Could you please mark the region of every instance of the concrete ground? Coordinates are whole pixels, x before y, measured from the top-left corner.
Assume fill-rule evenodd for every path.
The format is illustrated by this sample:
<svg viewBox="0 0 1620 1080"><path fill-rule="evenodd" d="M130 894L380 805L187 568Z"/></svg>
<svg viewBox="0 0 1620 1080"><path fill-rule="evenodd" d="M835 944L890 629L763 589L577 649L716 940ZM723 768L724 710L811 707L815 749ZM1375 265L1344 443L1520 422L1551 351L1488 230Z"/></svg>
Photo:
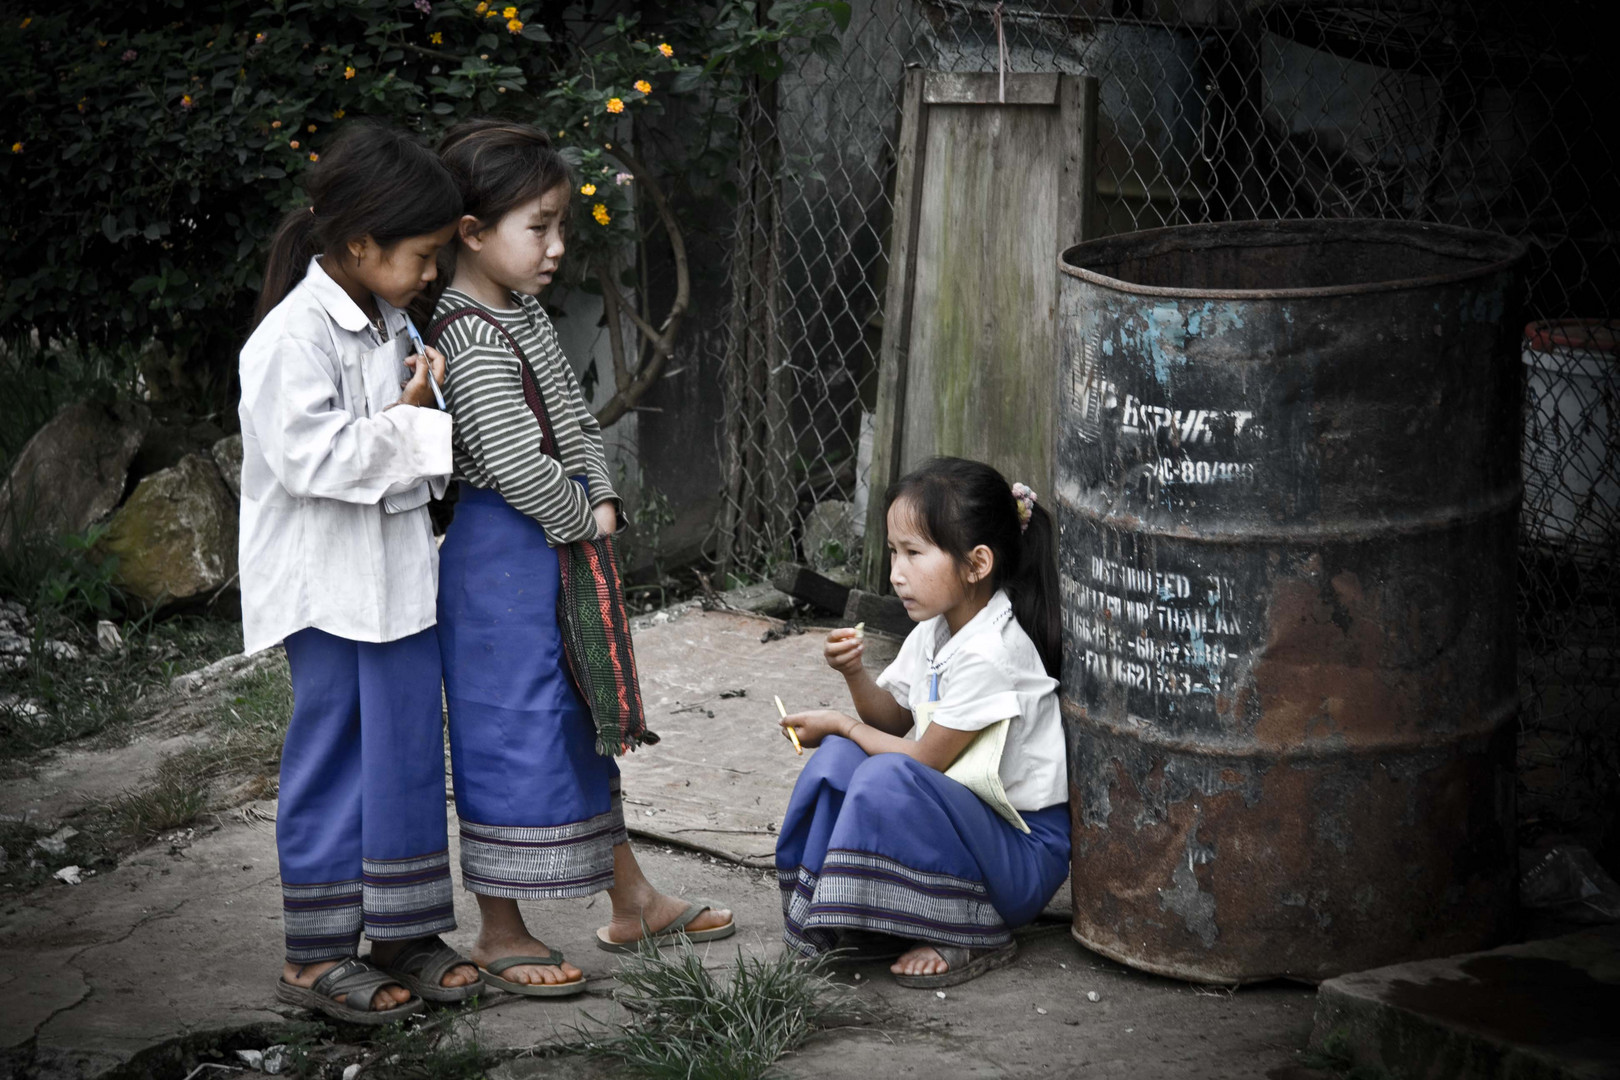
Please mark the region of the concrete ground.
<svg viewBox="0 0 1620 1080"><path fill-rule="evenodd" d="M195 1060L186 1053L210 1043L269 1045L298 1016L276 1007L271 994L281 952L272 802L260 802L209 819L192 835L154 846L77 886L54 885L0 901L0 1078L185 1077ZM1282 983L1223 992L1131 972L1078 946L1060 919L1023 930L1016 964L943 993L903 990L876 963L853 969L847 979L859 1019L820 1034L778 1066L782 1076L827 1080L878 1075L956 1077L1298 1078L1313 1075L1298 1065L1311 1030L1314 990ZM703 948L710 965L730 965L738 948L756 956L779 950L780 905L768 857L793 778L803 763L776 731L773 693L793 707L840 703L841 680L821 663L819 634L761 642L772 622L746 615L690 611L638 631L638 652L649 721L665 740L624 760L624 791L638 851L652 879L670 892L716 901L737 911L738 936ZM477 1021L482 1042L496 1049L536 1051L577 1038L587 1015L611 1022L614 956L594 949L594 929L606 922L606 898L526 904L530 926L592 976L587 996L551 1003L494 996ZM495 1073L503 1078L619 1075L576 1058L520 1055ZM7 791L6 811L19 793L60 810L72 801L61 783ZM457 893L462 928L447 938L465 948L477 914L469 895ZM76 771L68 751L40 775L105 775L104 760ZM140 743L124 752L127 763L156 757ZM879 657L895 643L873 642Z"/></svg>

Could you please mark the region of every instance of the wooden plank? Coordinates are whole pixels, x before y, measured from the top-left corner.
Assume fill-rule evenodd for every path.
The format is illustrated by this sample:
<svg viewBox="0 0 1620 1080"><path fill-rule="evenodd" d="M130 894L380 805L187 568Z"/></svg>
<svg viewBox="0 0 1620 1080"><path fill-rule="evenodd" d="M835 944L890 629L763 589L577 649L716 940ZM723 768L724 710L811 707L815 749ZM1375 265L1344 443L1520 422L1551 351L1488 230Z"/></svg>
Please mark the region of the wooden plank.
<svg viewBox="0 0 1620 1080"><path fill-rule="evenodd" d="M853 626L864 622L868 630L878 631L903 638L916 626L906 613L903 603L894 595L881 595L859 589L852 589L843 614L846 625Z"/></svg>
<svg viewBox="0 0 1620 1080"><path fill-rule="evenodd" d="M786 564L773 575L772 583L777 590L824 610L842 614L845 609L851 589L806 567L796 564Z"/></svg>
<svg viewBox="0 0 1620 1080"><path fill-rule="evenodd" d="M978 73L951 73L932 71L926 75L923 101L927 105L956 104L994 104L1050 106L1058 103L1059 75L1055 73L1008 73L1005 77L1005 101L1000 99L1001 77L998 72Z"/></svg>
<svg viewBox="0 0 1620 1080"><path fill-rule="evenodd" d="M913 69L906 71L900 127L883 330L880 349L873 450L869 476L870 501L864 533L861 579L869 590L882 591L887 585L889 560L886 544L886 522L879 506L884 492L901 475L899 446L904 427L906 373L911 317L911 288L914 266L914 249L919 203L917 188L923 173L923 135L927 111L923 101L924 71Z"/></svg>

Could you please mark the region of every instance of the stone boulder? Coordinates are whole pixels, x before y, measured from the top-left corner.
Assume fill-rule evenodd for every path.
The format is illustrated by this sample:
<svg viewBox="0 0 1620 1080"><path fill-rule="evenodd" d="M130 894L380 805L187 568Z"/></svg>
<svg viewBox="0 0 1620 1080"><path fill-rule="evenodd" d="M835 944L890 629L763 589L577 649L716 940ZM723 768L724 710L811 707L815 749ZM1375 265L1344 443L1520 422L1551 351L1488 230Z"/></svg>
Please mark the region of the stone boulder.
<svg viewBox="0 0 1620 1080"><path fill-rule="evenodd" d="M193 453L182 458L176 466L148 475L114 516L96 551L119 558L115 582L126 594L150 605L184 605L192 601L204 602L233 579L237 572L238 517L236 503L212 460Z"/></svg>
<svg viewBox="0 0 1620 1080"><path fill-rule="evenodd" d="M111 406L84 401L64 408L32 437L19 454L8 477L0 487L0 548L5 548L24 536L53 536L81 532L113 510L122 497L130 464L143 442L152 418L149 409L140 403L121 403Z"/></svg>
<svg viewBox="0 0 1620 1080"><path fill-rule="evenodd" d="M239 501L241 493L240 485L243 461L243 436L239 433L217 441L211 448L211 455L220 472L223 479L235 498Z"/></svg>

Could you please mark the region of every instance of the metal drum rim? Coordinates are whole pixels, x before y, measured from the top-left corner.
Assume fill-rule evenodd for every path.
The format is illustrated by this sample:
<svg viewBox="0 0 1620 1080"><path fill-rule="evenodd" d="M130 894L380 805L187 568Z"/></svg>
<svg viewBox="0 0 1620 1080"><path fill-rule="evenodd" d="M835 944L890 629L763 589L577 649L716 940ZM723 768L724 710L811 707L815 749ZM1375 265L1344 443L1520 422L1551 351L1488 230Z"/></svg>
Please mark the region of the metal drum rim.
<svg viewBox="0 0 1620 1080"><path fill-rule="evenodd" d="M1348 218L1323 221L1280 219L1167 226L1087 240L1063 250L1059 258L1060 273L1127 295L1169 298L1253 300L1321 298L1411 290L1461 282L1509 270L1528 254L1528 244L1515 237L1456 226L1373 218ZM1500 257L1456 272L1421 277L1317 287L1261 289L1204 289L1138 284L1071 264L1075 255L1118 245L1127 240L1146 245L1160 239L1223 233L1243 235L1253 233L1283 236L1308 233L1318 236L1370 228L1387 233L1405 233L1411 236L1437 235L1460 241L1470 241L1497 248Z"/></svg>

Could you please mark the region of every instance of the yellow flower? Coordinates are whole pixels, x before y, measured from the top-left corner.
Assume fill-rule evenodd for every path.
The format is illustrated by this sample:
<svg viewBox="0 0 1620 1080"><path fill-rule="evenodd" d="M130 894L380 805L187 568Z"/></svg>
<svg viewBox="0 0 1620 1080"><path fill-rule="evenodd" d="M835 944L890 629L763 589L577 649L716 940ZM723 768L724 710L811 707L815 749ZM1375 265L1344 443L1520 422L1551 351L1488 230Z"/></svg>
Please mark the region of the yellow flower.
<svg viewBox="0 0 1620 1080"><path fill-rule="evenodd" d="M658 51L665 57L668 58L673 56L673 49L668 43L662 43L657 46Z"/></svg>
<svg viewBox="0 0 1620 1080"><path fill-rule="evenodd" d="M434 31L429 36L430 44L439 45L443 43L443 37L442 32Z"/></svg>
<svg viewBox="0 0 1620 1080"><path fill-rule="evenodd" d="M346 80L352 79L356 74L356 69L352 66L346 66L344 72L344 76Z"/></svg>
<svg viewBox="0 0 1620 1080"><path fill-rule="evenodd" d="M607 210L605 204L598 203L593 206L592 213L593 218L601 225L607 225L611 221L611 217Z"/></svg>
<svg viewBox="0 0 1620 1080"><path fill-rule="evenodd" d="M14 154L18 154L22 153L24 146L23 142L17 141L11 145L11 152Z"/></svg>
<svg viewBox="0 0 1620 1080"><path fill-rule="evenodd" d="M489 6L487 2L480 2L475 9L475 14L483 14L488 10Z"/></svg>
<svg viewBox="0 0 1620 1080"><path fill-rule="evenodd" d="M315 133L317 130L317 125L312 123L308 125L306 129L308 133Z"/></svg>
<svg viewBox="0 0 1620 1080"><path fill-rule="evenodd" d="M624 102L619 98L615 97L609 99L606 104L607 111L614 114L618 114L624 112Z"/></svg>
<svg viewBox="0 0 1620 1080"><path fill-rule="evenodd" d="M340 120L346 115L346 111L341 108L334 110L332 115L334 120Z"/></svg>
<svg viewBox="0 0 1620 1080"><path fill-rule="evenodd" d="M518 15L518 9L514 6L508 6L503 9L502 14L503 17L509 19L515 19Z"/></svg>
<svg viewBox="0 0 1620 1080"><path fill-rule="evenodd" d="M307 156L310 162L314 163L319 161L319 157L318 153L312 152Z"/></svg>
<svg viewBox="0 0 1620 1080"><path fill-rule="evenodd" d="M300 144L298 140L294 139L289 142L289 147L295 150L300 149Z"/></svg>
<svg viewBox="0 0 1620 1080"><path fill-rule="evenodd" d="M86 112L87 106L87 98L81 98L77 104L77 111L81 113Z"/></svg>
<svg viewBox="0 0 1620 1080"><path fill-rule="evenodd" d="M644 95L650 95L652 88L651 83L644 79L638 80L633 84L633 88Z"/></svg>
<svg viewBox="0 0 1620 1080"><path fill-rule="evenodd" d="M591 183L586 183L580 187L580 193L587 197L595 195L597 189L595 185Z"/></svg>
<svg viewBox="0 0 1620 1080"><path fill-rule="evenodd" d="M180 103L182 108L188 109L193 108L195 103L191 95L187 94L183 95Z"/></svg>
<svg viewBox="0 0 1620 1080"><path fill-rule="evenodd" d="M255 44L262 44L267 38L267 34L264 32L259 32L255 34L254 41Z"/></svg>
<svg viewBox="0 0 1620 1080"><path fill-rule="evenodd" d="M506 25L510 33L517 34L523 30L524 25L519 19L511 18Z"/></svg>
<svg viewBox="0 0 1620 1080"><path fill-rule="evenodd" d="M20 24L19 29L26 29L31 23L33 21L31 16L23 19ZM15 148L13 152L17 152Z"/></svg>

